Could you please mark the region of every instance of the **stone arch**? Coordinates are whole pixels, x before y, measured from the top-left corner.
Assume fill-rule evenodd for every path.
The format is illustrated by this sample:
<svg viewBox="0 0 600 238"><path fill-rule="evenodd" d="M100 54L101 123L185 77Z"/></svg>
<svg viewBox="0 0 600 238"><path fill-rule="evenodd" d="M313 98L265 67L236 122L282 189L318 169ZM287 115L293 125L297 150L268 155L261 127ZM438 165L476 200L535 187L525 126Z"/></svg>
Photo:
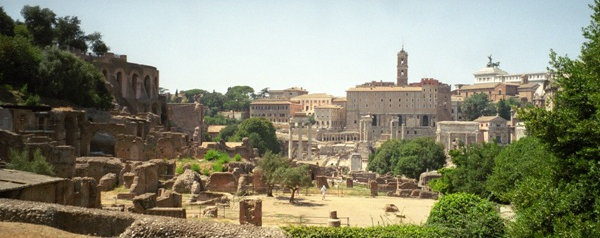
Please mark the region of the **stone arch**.
<svg viewBox="0 0 600 238"><path fill-rule="evenodd" d="M124 74L124 70L119 68L120 69L116 69L114 75L115 79L115 83L116 87L118 90L118 95L119 93L121 97L126 97L127 93L126 89L127 90L128 89L127 85L127 81L124 77L125 73Z"/></svg>
<svg viewBox="0 0 600 238"><path fill-rule="evenodd" d="M82 151L85 151L85 155L90 155L90 147L93 137L99 132L104 135L108 135L116 140L118 138L117 135L122 134L126 134L126 130L124 124L118 124L96 123L90 123L82 134L81 138L82 144ZM115 144L116 147L116 141Z"/></svg>
<svg viewBox="0 0 600 238"><path fill-rule="evenodd" d="M149 98L151 98L152 92L152 81L149 75L147 75L144 77L143 84L146 94L146 96Z"/></svg>
<svg viewBox="0 0 600 238"><path fill-rule="evenodd" d="M138 95L139 87L139 80L140 74L136 72L132 72L131 75L131 88L133 92L133 98L138 98L139 94Z"/></svg>
<svg viewBox="0 0 600 238"><path fill-rule="evenodd" d="M160 107L158 104L159 103L153 103L152 106L151 110L152 112L153 113L158 115L159 114L158 111Z"/></svg>
<svg viewBox="0 0 600 238"><path fill-rule="evenodd" d="M99 130L90 138L90 154L95 155L106 155L115 156L116 138L109 133Z"/></svg>

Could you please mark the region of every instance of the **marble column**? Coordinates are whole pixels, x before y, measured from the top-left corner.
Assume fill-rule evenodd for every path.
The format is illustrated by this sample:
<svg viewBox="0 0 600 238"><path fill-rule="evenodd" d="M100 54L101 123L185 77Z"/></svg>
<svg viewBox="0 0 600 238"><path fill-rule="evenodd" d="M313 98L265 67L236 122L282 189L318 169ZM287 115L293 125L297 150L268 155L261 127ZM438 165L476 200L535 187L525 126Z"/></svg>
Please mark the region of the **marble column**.
<svg viewBox="0 0 600 238"><path fill-rule="evenodd" d="M290 126L289 131L288 152L288 157L289 159L293 159L292 148L293 150L293 135L294 123L292 122L290 122L289 125Z"/></svg>
<svg viewBox="0 0 600 238"><path fill-rule="evenodd" d="M302 131L303 127L302 122L298 122L298 138L297 155L297 160L302 160L303 147L302 136Z"/></svg>
<svg viewBox="0 0 600 238"><path fill-rule="evenodd" d="M312 140L311 135L311 128L312 126L310 122L308 122L307 125L307 134L308 138L307 153L307 160L311 161L311 155L312 153L311 148L312 150L311 144Z"/></svg>

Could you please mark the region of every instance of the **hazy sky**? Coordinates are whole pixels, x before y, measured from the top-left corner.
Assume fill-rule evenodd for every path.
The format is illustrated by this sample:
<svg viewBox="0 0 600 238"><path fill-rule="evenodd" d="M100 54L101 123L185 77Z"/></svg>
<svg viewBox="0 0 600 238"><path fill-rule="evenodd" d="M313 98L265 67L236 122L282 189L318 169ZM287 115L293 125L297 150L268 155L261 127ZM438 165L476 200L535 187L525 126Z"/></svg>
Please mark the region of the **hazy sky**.
<svg viewBox="0 0 600 238"><path fill-rule="evenodd" d="M197 88L225 92L228 86L249 85L258 91L262 88L281 89L293 86L301 86L312 92L323 92L345 97L345 90L367 81L396 81L396 55L403 45L409 56L409 82L415 82L424 77L432 77L452 85L458 83L473 83L473 72L485 66L488 54L501 63L499 67L510 73L541 72L546 70L550 48L561 55L578 56L582 41L581 28L588 25L591 11L587 6L592 0L555 1L551 0L511 1L435 1L431 0L399 1L229 1L225 0L203 1L85 1L78 0L29 1L0 0L0 4L11 17L21 20L20 11L25 4L50 8L59 16L78 16L86 33L100 31L113 52L127 55L130 62L152 65L159 69L161 86L171 90Z"/></svg>

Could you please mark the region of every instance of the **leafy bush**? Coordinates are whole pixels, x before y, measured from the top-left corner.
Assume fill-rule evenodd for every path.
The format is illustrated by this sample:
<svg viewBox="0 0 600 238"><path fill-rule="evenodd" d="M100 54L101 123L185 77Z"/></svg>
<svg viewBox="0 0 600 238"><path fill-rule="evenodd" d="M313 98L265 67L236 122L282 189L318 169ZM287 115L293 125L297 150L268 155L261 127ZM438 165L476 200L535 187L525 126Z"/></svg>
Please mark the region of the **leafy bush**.
<svg viewBox="0 0 600 238"><path fill-rule="evenodd" d="M26 100L24 104L27 106L37 106L41 105L41 101L39 96L35 94L31 95L29 95Z"/></svg>
<svg viewBox="0 0 600 238"><path fill-rule="evenodd" d="M190 168L192 170L198 173L200 173L200 166L197 164L192 164Z"/></svg>
<svg viewBox="0 0 600 238"><path fill-rule="evenodd" d="M392 172L396 175L403 174L410 178L418 179L420 174L428 170L434 170L443 167L446 159L443 146L428 138L418 138L413 140L388 140L369 158L368 169L381 174Z"/></svg>
<svg viewBox="0 0 600 238"><path fill-rule="evenodd" d="M184 170L182 166L178 166L177 168L176 166L176 172L177 174L181 174L185 171Z"/></svg>
<svg viewBox="0 0 600 238"><path fill-rule="evenodd" d="M451 237L451 233L442 228L428 226L406 225L391 225L389 226L359 227L327 227L305 226L286 226L281 228L285 231L292 237L328 237L351 238L388 237L427 237L431 238L442 237Z"/></svg>
<svg viewBox="0 0 600 238"><path fill-rule="evenodd" d="M241 161L242 158L240 154L237 154L233 157L234 161Z"/></svg>
<svg viewBox="0 0 600 238"><path fill-rule="evenodd" d="M212 166L213 172L223 172L223 164L219 163L214 163Z"/></svg>
<svg viewBox="0 0 600 238"><path fill-rule="evenodd" d="M473 237L500 237L504 235L505 228L502 220L492 203L477 196L472 194L460 193L457 193L443 196L434 206L430 213L427 223L428 226L441 227L455 234L452 236Z"/></svg>
<svg viewBox="0 0 600 238"><path fill-rule="evenodd" d="M216 150L210 149L212 150L207 151L204 156L204 159L208 161L209 161L219 158L220 154L220 152Z"/></svg>
<svg viewBox="0 0 600 238"><path fill-rule="evenodd" d="M206 176L210 176L210 169L205 168L205 169L202 170L202 174Z"/></svg>
<svg viewBox="0 0 600 238"><path fill-rule="evenodd" d="M29 161L29 154L27 150L20 152L15 151L11 149L9 153L10 162L7 166L8 169L12 169L31 172L45 175L54 176L53 166L48 163L45 158L41 153L40 149L36 149L33 154L33 159Z"/></svg>

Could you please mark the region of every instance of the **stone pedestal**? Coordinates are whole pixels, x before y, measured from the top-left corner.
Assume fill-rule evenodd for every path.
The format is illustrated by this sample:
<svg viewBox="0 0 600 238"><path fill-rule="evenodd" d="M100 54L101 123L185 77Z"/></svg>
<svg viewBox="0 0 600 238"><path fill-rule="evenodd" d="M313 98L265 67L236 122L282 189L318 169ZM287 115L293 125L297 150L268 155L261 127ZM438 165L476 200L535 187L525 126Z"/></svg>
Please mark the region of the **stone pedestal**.
<svg viewBox="0 0 600 238"><path fill-rule="evenodd" d="M341 223L338 217L337 216L337 211L330 211L329 219L328 222L328 226L331 227L340 227Z"/></svg>
<svg viewBox="0 0 600 238"><path fill-rule="evenodd" d="M353 188L353 180L351 178L347 178L346 181L346 187L349 188Z"/></svg>
<svg viewBox="0 0 600 238"><path fill-rule="evenodd" d="M247 224L251 224L257 226L262 226L262 200L258 199L244 199L239 202L240 209L239 210L239 221L241 225Z"/></svg>
<svg viewBox="0 0 600 238"><path fill-rule="evenodd" d="M369 183L370 186L371 196L373 196L373 197L377 196L378 190L378 184L375 180L371 180Z"/></svg>

